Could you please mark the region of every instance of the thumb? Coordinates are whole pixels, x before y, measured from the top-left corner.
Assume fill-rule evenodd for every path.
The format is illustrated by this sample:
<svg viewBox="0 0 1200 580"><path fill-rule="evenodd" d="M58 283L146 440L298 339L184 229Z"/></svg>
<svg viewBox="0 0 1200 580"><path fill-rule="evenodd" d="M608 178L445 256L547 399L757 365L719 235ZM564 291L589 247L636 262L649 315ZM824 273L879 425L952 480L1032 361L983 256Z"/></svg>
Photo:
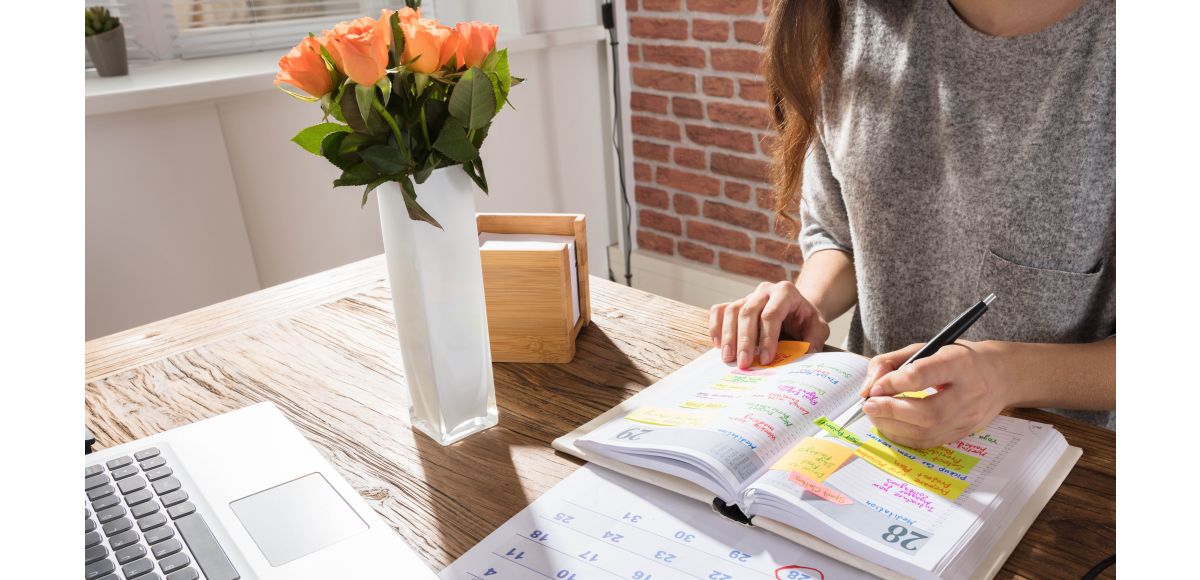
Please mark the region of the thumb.
<svg viewBox="0 0 1200 580"><path fill-rule="evenodd" d="M915 343L898 350L875 356L869 361L866 378L858 395L865 398L870 392L875 383L882 377L898 368L922 347L925 343Z"/></svg>

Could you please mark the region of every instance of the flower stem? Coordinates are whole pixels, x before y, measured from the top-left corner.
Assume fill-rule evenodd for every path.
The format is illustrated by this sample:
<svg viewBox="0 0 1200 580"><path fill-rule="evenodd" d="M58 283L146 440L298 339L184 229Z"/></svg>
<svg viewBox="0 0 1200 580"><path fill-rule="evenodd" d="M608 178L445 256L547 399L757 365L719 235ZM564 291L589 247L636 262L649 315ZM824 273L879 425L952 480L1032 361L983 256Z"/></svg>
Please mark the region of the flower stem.
<svg viewBox="0 0 1200 580"><path fill-rule="evenodd" d="M390 114L377 99L372 99L372 107L380 114L390 127L396 139L398 146L405 156L411 158L411 156L407 150L400 130L396 124L394 119Z"/></svg>
<svg viewBox="0 0 1200 580"><path fill-rule="evenodd" d="M425 142L427 148L432 146L430 140L427 124L426 115L424 107L422 105L420 113L420 118L421 126Z"/></svg>

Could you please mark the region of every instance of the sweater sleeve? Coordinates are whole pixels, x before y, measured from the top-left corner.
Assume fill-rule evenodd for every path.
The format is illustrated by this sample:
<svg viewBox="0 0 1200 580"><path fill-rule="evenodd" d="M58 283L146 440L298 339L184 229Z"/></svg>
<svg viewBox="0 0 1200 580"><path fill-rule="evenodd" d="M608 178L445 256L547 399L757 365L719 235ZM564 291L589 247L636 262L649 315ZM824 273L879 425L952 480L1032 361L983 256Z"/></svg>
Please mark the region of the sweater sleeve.
<svg viewBox="0 0 1200 580"><path fill-rule="evenodd" d="M804 164L804 177L800 210L801 224L799 240L803 256L806 260L815 252L828 249L836 249L853 254L848 218L840 184L832 173L829 160L823 142L818 138Z"/></svg>

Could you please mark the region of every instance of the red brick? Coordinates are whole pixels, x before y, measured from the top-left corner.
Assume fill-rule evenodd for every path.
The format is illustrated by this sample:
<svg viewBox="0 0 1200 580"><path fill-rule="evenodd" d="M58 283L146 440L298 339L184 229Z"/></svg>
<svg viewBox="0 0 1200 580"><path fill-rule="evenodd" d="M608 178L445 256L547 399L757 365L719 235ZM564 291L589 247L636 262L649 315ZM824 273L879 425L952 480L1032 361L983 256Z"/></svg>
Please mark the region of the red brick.
<svg viewBox="0 0 1200 580"><path fill-rule="evenodd" d="M638 9L638 4L637 0L626 0L626 12L636 12Z"/></svg>
<svg viewBox="0 0 1200 580"><path fill-rule="evenodd" d="M755 245L755 252L760 255L771 259L777 262L785 262L793 264L803 264L803 259L801 249L798 243L785 243L777 240L766 238L757 238Z"/></svg>
<svg viewBox="0 0 1200 580"><path fill-rule="evenodd" d="M745 79L739 80L739 96L745 100L769 103L769 92L764 81L759 80Z"/></svg>
<svg viewBox="0 0 1200 580"><path fill-rule="evenodd" d="M680 10L681 4L680 0L643 0L643 8L648 11L676 12Z"/></svg>
<svg viewBox="0 0 1200 580"><path fill-rule="evenodd" d="M694 216L698 215L700 206L698 201L690 195L677 193L673 197L673 206L676 213L681 215Z"/></svg>
<svg viewBox="0 0 1200 580"><path fill-rule="evenodd" d="M641 50L646 62L672 65L681 67L702 68L706 67L706 55L704 50L699 48L684 46L650 45L644 45Z"/></svg>
<svg viewBox="0 0 1200 580"><path fill-rule="evenodd" d="M775 200L773 188L761 188L757 190L757 202L758 206L766 209L775 210ZM799 212L799 205L800 199L798 195L791 200L788 206L784 208L785 213L796 214Z"/></svg>
<svg viewBox="0 0 1200 580"><path fill-rule="evenodd" d="M765 23L757 21L739 21L734 23L734 36L737 41L745 43L757 44L761 43L764 32Z"/></svg>
<svg viewBox="0 0 1200 580"><path fill-rule="evenodd" d="M772 282L781 281L787 279L787 271L779 265L768 263L758 259L725 252L720 252L719 267L726 271Z"/></svg>
<svg viewBox="0 0 1200 580"><path fill-rule="evenodd" d="M769 179L768 165L765 161L719 153L713 153L710 157L710 169L715 173L764 183L768 183Z"/></svg>
<svg viewBox="0 0 1200 580"><path fill-rule="evenodd" d="M633 143L635 157L641 159L663 162L669 162L670 146L643 141L636 140Z"/></svg>
<svg viewBox="0 0 1200 580"><path fill-rule="evenodd" d="M628 58L629 62L640 62L640 51L638 45L629 44L628 47Z"/></svg>
<svg viewBox="0 0 1200 580"><path fill-rule="evenodd" d="M654 167L646 163L640 163L634 162L633 167L633 178L639 181L654 181Z"/></svg>
<svg viewBox="0 0 1200 580"><path fill-rule="evenodd" d="M777 137L772 133L764 134L759 140L759 146L762 154L769 157L773 155L774 148L778 143Z"/></svg>
<svg viewBox="0 0 1200 580"><path fill-rule="evenodd" d="M639 229L637 233L637 242L639 249L644 249L668 255L674 255L674 240L669 237L654 233L644 229Z"/></svg>
<svg viewBox="0 0 1200 580"><path fill-rule="evenodd" d="M690 11L719 13L724 14L752 14L756 12L758 7L758 0L688 0L687 7Z"/></svg>
<svg viewBox="0 0 1200 580"><path fill-rule="evenodd" d="M685 240L681 240L678 244L679 255L688 259L707 264L711 264L715 257L715 253L710 249L704 246Z"/></svg>
<svg viewBox="0 0 1200 580"><path fill-rule="evenodd" d="M790 220L780 216L776 215L774 220L774 226L773 230L776 236L787 239L793 239L797 238L799 224L794 215L786 216L793 218Z"/></svg>
<svg viewBox="0 0 1200 580"><path fill-rule="evenodd" d="M755 129L768 129L771 125L771 119L769 111L765 106L747 106L716 102L710 102L707 107L709 119L715 122Z"/></svg>
<svg viewBox="0 0 1200 580"><path fill-rule="evenodd" d="M741 202L745 202L750 199L751 187L737 182L726 181L724 187L724 194L726 198Z"/></svg>
<svg viewBox="0 0 1200 580"><path fill-rule="evenodd" d="M635 188L635 199L638 204L665 209L669 209L669 195L663 190L646 186L638 185Z"/></svg>
<svg viewBox="0 0 1200 580"><path fill-rule="evenodd" d="M638 67L634 67L632 71L634 86L656 89L670 92L695 93L696 78L693 74L657 70Z"/></svg>
<svg viewBox="0 0 1200 580"><path fill-rule="evenodd" d="M640 135L654 137L667 140L676 141L680 141L680 129L679 124L673 121L658 119L634 114L631 118L631 124L632 132L636 135Z"/></svg>
<svg viewBox="0 0 1200 580"><path fill-rule="evenodd" d="M733 82L730 78L707 76L703 78L703 91L705 95L719 97L731 97L733 94Z"/></svg>
<svg viewBox="0 0 1200 580"><path fill-rule="evenodd" d="M698 240L736 250L749 251L751 244L749 236L743 232L699 221L689 220L687 224L687 237L694 240Z"/></svg>
<svg viewBox="0 0 1200 580"><path fill-rule="evenodd" d="M700 119L704 117L704 108L702 102L695 99L679 97L674 97L672 100L672 111L676 117L696 119Z"/></svg>
<svg viewBox="0 0 1200 580"><path fill-rule="evenodd" d="M756 152L753 135L745 131L713 128L690 124L685 127L685 131L689 139L693 142L701 145L714 146L735 151L750 153Z"/></svg>
<svg viewBox="0 0 1200 580"><path fill-rule="evenodd" d="M707 175L677 170L669 167L660 167L657 173L657 184L683 191L710 196L720 195L720 180Z"/></svg>
<svg viewBox="0 0 1200 580"><path fill-rule="evenodd" d="M679 218L648 209L641 209L639 213L639 218L638 223L642 226L656 230L674 234L679 236L682 232L682 224Z"/></svg>
<svg viewBox="0 0 1200 580"><path fill-rule="evenodd" d="M727 40L729 36L729 26L727 22L723 21L701 19L697 18L692 20L692 37L696 40L706 41L723 42Z"/></svg>
<svg viewBox="0 0 1200 580"><path fill-rule="evenodd" d="M632 91L630 95L630 105L632 110L666 114L668 110L669 100L667 96L657 95L642 92Z"/></svg>
<svg viewBox="0 0 1200 580"><path fill-rule="evenodd" d="M676 147L673 152L675 164L683 166L703 170L707 168L706 152L700 150L678 147Z"/></svg>
<svg viewBox="0 0 1200 580"><path fill-rule="evenodd" d="M761 55L759 51L748 49L729 49L713 48L711 51L712 69L747 74L758 74L761 69Z"/></svg>
<svg viewBox="0 0 1200 580"><path fill-rule="evenodd" d="M720 221L743 228L763 232L769 231L769 220L766 214L755 210L750 210L712 201L705 201L704 206L704 216L710 219Z"/></svg>
<svg viewBox="0 0 1200 580"><path fill-rule="evenodd" d="M681 19L663 18L629 17L630 36L637 38L667 39L684 40L688 39L688 21Z"/></svg>

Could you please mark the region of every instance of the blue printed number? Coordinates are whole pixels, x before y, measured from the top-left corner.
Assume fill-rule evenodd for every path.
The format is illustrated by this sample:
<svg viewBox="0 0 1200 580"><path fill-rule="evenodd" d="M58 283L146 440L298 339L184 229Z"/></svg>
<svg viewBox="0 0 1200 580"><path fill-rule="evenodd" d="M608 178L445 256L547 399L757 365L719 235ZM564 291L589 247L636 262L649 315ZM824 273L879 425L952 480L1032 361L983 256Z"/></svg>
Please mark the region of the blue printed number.
<svg viewBox="0 0 1200 580"><path fill-rule="evenodd" d="M729 553L730 558L739 562L746 562L750 559L751 555L746 553L741 552L737 550L734 550Z"/></svg>
<svg viewBox="0 0 1200 580"><path fill-rule="evenodd" d="M695 539L694 535L681 530L674 533L674 537L686 543L691 543Z"/></svg>
<svg viewBox="0 0 1200 580"><path fill-rule="evenodd" d="M619 543L623 536L622 534L618 534L610 531L605 531L603 534L602 539L607 540L613 543Z"/></svg>
<svg viewBox="0 0 1200 580"><path fill-rule="evenodd" d="M711 574L708 576L709 580L731 580L732 576L721 572L714 569Z"/></svg>
<svg viewBox="0 0 1200 580"><path fill-rule="evenodd" d="M519 551L515 548L511 548L504 556L509 557L514 560L519 560L524 558L524 551Z"/></svg>
<svg viewBox="0 0 1200 580"><path fill-rule="evenodd" d="M631 576L632 580L652 580L652 575L641 571L636 571Z"/></svg>
<svg viewBox="0 0 1200 580"><path fill-rule="evenodd" d="M553 517L557 521L563 524L568 524L575 518L571 515L559 512Z"/></svg>
<svg viewBox="0 0 1200 580"><path fill-rule="evenodd" d="M482 574L484 575L482 576L489 576L494 575L498 573L494 568L490 568Z"/></svg>
<svg viewBox="0 0 1200 580"><path fill-rule="evenodd" d="M904 550L914 551L919 548L913 544L928 537L915 531L908 530L906 527L897 524L889 527L887 531L881 537L885 542L892 543L898 543ZM905 535L912 536L901 541Z"/></svg>
<svg viewBox="0 0 1200 580"><path fill-rule="evenodd" d="M641 515L630 513L632 512L627 512L621 519L629 521L633 523L638 523L642 519Z"/></svg>
<svg viewBox="0 0 1200 580"><path fill-rule="evenodd" d="M567 569L561 569L556 574L556 578L564 580L575 580L576 577L574 573L571 572Z"/></svg>
<svg viewBox="0 0 1200 580"><path fill-rule="evenodd" d="M598 555L592 551L588 550L583 553L579 554L579 558L587 562L594 562L598 559Z"/></svg>
<svg viewBox="0 0 1200 580"><path fill-rule="evenodd" d="M539 530L535 530L530 533L530 538L536 540L540 542L544 542L548 540L548 534Z"/></svg>
<svg viewBox="0 0 1200 580"><path fill-rule="evenodd" d="M656 552L655 558L669 563L674 561L677 555L660 550Z"/></svg>
<svg viewBox="0 0 1200 580"><path fill-rule="evenodd" d="M792 570L788 572L787 580L809 580L814 577L809 575L798 570Z"/></svg>

